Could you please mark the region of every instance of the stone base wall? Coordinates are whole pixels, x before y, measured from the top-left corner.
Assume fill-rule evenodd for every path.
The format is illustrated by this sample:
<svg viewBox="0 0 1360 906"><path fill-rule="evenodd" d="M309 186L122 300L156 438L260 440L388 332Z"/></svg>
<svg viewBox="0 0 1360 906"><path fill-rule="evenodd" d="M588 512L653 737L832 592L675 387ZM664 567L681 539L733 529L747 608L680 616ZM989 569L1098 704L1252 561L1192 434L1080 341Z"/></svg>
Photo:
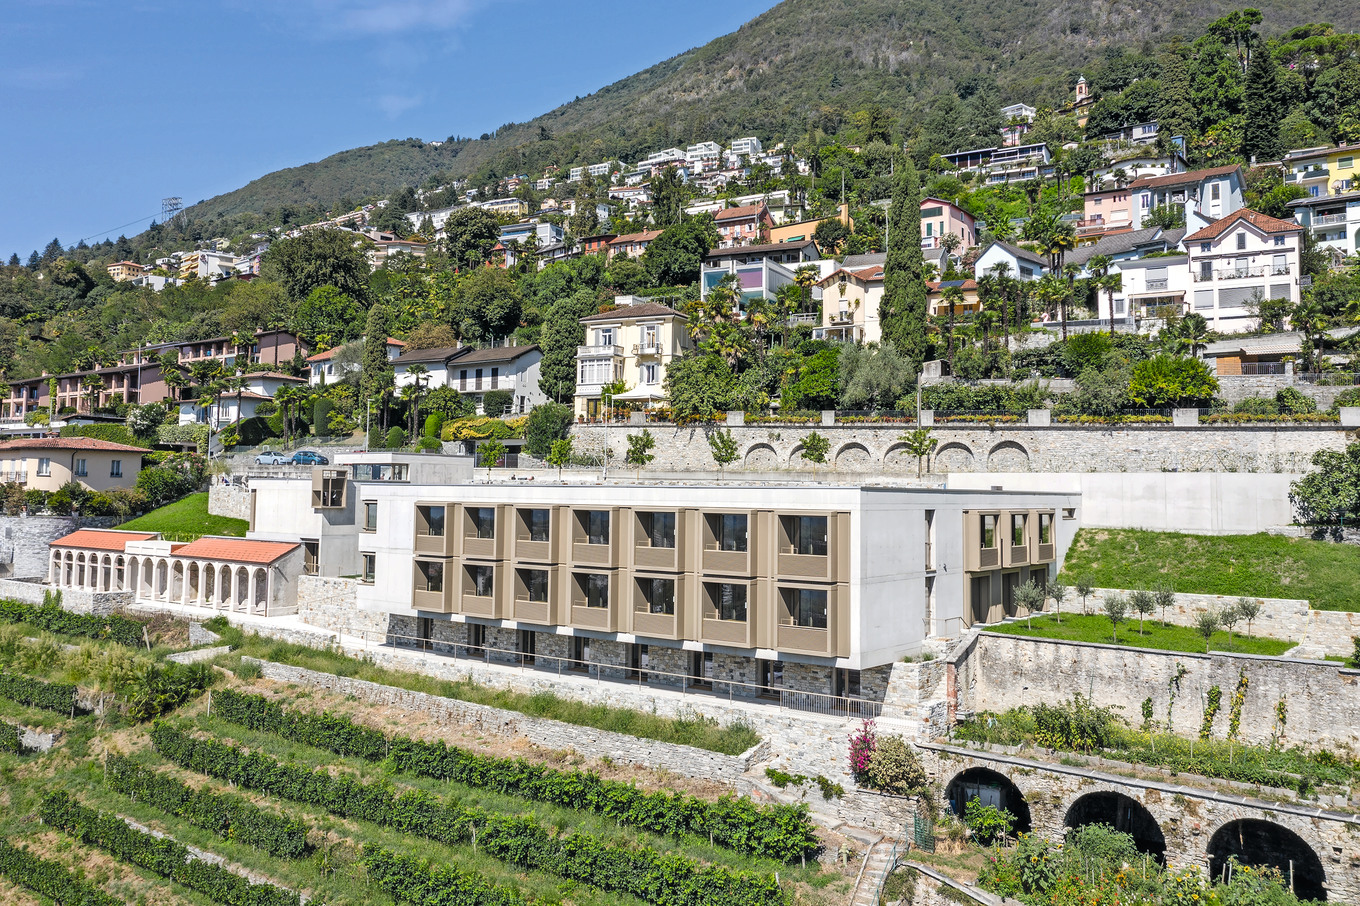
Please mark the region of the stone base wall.
<svg viewBox="0 0 1360 906"><path fill-rule="evenodd" d="M39 577L46 578L49 571L50 542L74 531L82 525L81 520L73 517L23 515L19 516L0 516L0 576L20 578Z"/></svg>
<svg viewBox="0 0 1360 906"><path fill-rule="evenodd" d="M734 786L738 778L764 755L764 742L739 756L727 756L691 747L641 739L627 735L527 716L519 713L269 662L259 661L267 679L324 689L386 707L397 707L494 735L520 735L537 745L556 750L573 750L591 758L607 757L619 762L658 768L687 776Z"/></svg>
<svg viewBox="0 0 1360 906"><path fill-rule="evenodd" d="M249 488L243 484L223 484L219 480L210 485L209 493L208 512L214 515L250 521L252 517L251 506L251 493Z"/></svg>
<svg viewBox="0 0 1360 906"><path fill-rule="evenodd" d="M332 632L356 636L363 632L385 635L389 630L389 614L361 610L357 604L357 580L303 575L297 578L298 618L304 622Z"/></svg>
<svg viewBox="0 0 1360 906"><path fill-rule="evenodd" d="M80 589L62 588L62 608L74 613L103 615L123 611L132 601L131 592L96 592ZM43 604L44 592L57 590L43 582L0 578L0 597L38 605Z"/></svg>
<svg viewBox="0 0 1360 906"><path fill-rule="evenodd" d="M1289 387L1316 401L1319 409L1324 410L1330 408L1338 396L1353 385L1322 385L1300 381L1292 374L1262 375L1218 376L1219 396L1230 405L1250 397L1263 397L1273 399L1280 390Z"/></svg>

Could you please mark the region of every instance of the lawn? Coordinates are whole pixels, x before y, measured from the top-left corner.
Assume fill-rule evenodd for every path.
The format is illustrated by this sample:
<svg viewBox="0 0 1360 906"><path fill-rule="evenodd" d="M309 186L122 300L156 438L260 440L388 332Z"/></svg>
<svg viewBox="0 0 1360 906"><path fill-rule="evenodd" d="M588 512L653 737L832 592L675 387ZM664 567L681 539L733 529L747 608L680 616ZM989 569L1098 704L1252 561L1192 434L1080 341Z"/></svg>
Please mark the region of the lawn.
<svg viewBox="0 0 1360 906"><path fill-rule="evenodd" d="M249 528L249 523L245 520L213 515L208 512L209 493L203 492L190 495L180 500L157 509L120 525L120 529L163 533L172 540L190 540L205 535L219 535L244 537Z"/></svg>
<svg viewBox="0 0 1360 906"><path fill-rule="evenodd" d="M1113 644L1115 639L1110 619L1103 615L1062 614L1060 623L1057 616L1045 614L1028 621L1021 621L987 629L994 632L1042 638ZM1206 649L1204 638L1192 628L1173 625L1163 625L1154 618L1148 618L1140 632L1138 619L1122 622L1117 633L1118 644L1132 647L1191 653L1205 653ZM1276 656L1295 646L1298 642L1250 636L1240 632L1233 632L1230 644L1229 633L1220 630L1211 637L1208 650Z"/></svg>
<svg viewBox="0 0 1360 906"><path fill-rule="evenodd" d="M1263 534L1226 536L1211 536L1135 530L1083 529L1077 533L1062 572L1062 581L1072 586L1084 578L1097 587L1127 589L1149 589L1169 581L1177 592L1309 600L1316 610L1360 611L1360 555L1353 546Z"/></svg>

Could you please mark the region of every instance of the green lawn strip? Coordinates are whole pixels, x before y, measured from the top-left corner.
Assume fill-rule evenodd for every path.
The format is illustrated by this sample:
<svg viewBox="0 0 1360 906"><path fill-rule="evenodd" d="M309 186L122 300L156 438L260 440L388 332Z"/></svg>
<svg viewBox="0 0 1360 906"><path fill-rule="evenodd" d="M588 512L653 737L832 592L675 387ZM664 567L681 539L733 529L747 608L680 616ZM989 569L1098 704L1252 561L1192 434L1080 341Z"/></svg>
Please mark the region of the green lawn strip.
<svg viewBox="0 0 1360 906"><path fill-rule="evenodd" d="M605 889L631 893L655 903L686 903L701 906L776 906L786 899L772 875L736 872L648 849L633 847L581 833L555 835L533 818L494 814L438 799L422 790L393 788L388 783L365 783L351 776L333 776L326 767L315 771L308 765L289 765L261 752L248 753L216 740L196 738L162 720L154 725L151 735L157 753L182 768L199 771L233 784L295 801L323 806L338 816L358 818L448 844L471 843L513 864L534 868Z"/></svg>
<svg viewBox="0 0 1360 906"><path fill-rule="evenodd" d="M1095 614L1069 614L1059 616L1048 614L988 628L984 631L1039 638L1108 644L1116 644L1112 624L1107 616ZM1117 643L1122 646L1186 653L1207 653L1204 638L1192 628L1173 625L1164 625L1152 618L1144 621L1141 632L1137 620L1122 622L1118 628ZM1279 656L1299 643L1292 641L1250 636L1235 631L1230 641L1228 632L1218 631L1210 639L1208 651L1258 655Z"/></svg>
<svg viewBox="0 0 1360 906"><path fill-rule="evenodd" d="M216 902L257 906L301 906L299 893L267 882L253 883L243 876L201 859L191 858L187 846L170 837L159 837L132 827L116 814L104 814L82 805L65 792L56 791L43 798L41 813L44 824L64 831L78 841L103 850L120 861L140 867L208 896Z"/></svg>
<svg viewBox="0 0 1360 906"><path fill-rule="evenodd" d="M289 708L262 696L223 689L217 700L217 716L243 726L371 761L389 761L396 769L437 779L450 779L536 801L587 809L655 833L707 836L711 841L747 854L794 862L803 859L817 844L805 806L757 805L750 800L728 795L713 802L684 794L643 791L631 784L605 780L591 772L559 769L521 759L487 756L438 741L426 742L357 724L350 717Z"/></svg>
<svg viewBox="0 0 1360 906"><path fill-rule="evenodd" d="M780 872L781 876L806 884L823 875L814 860L806 868L733 851L693 835L665 836L634 828L588 810L533 801L481 787L409 773L401 775L401 785L444 797L461 805L499 814L534 816L543 824L563 832L578 832L676 854L697 861L755 873ZM338 754L266 732L258 731L199 713L193 717L194 725L214 739L235 743L254 751L262 751L288 763L309 765L314 768L333 766L346 769L365 782L374 783L391 777L391 764Z"/></svg>
<svg viewBox="0 0 1360 906"><path fill-rule="evenodd" d="M494 688L471 682L441 680L411 672L383 668L341 653L271 640L252 635L237 634L240 645L232 655L223 655L220 663L226 666L239 661L241 655L454 699L642 738L685 745L729 755L742 754L760 741L759 735L749 727L737 724L723 726L708 718L667 718L635 709L583 703L548 693L529 694ZM228 644L236 644L235 639L223 637Z"/></svg>
<svg viewBox="0 0 1360 906"><path fill-rule="evenodd" d="M189 495L185 498L152 511L118 526L120 530L132 531L159 532L180 538L186 538L207 535L219 535L244 537L249 529L249 521L210 514L208 510L209 493L204 492Z"/></svg>
<svg viewBox="0 0 1360 906"><path fill-rule="evenodd" d="M1081 529L1068 552L1060 579L1071 587L1081 580L1089 580L1094 587L1149 590L1168 582L1179 592L1235 597L1242 596L1309 600L1314 609L1360 612L1360 559L1351 545L1263 534L1243 535L1198 535L1125 529Z"/></svg>
<svg viewBox="0 0 1360 906"><path fill-rule="evenodd" d="M24 706L0 697L0 721L46 731L64 729L70 722L69 718L51 712Z"/></svg>
<svg viewBox="0 0 1360 906"><path fill-rule="evenodd" d="M89 883L77 877L59 862L40 858L6 840L0 839L0 873L18 886L34 891L59 903L74 904L81 906L122 906L122 902Z"/></svg>

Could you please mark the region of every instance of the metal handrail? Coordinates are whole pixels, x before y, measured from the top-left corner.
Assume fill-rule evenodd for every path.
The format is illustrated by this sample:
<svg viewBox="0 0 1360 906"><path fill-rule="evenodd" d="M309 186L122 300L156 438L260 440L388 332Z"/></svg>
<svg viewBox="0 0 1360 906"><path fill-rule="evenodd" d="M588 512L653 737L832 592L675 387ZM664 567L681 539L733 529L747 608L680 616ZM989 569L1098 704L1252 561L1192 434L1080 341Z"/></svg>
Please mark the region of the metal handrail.
<svg viewBox="0 0 1360 906"><path fill-rule="evenodd" d="M454 659L466 659L517 667L522 671L529 669L555 669L558 676L571 674L588 676L598 682L614 682L646 686L656 679L676 681L663 684L661 688L720 698L725 692L730 703L740 700L756 703L778 704L778 708L840 717L873 718L881 717L883 702L866 699L713 678L704 678L645 667L633 667L508 649L370 630L360 630L356 633L364 640L365 651L369 651L370 637L381 638L375 648L415 648L426 654ZM618 671L622 676L603 675L608 671Z"/></svg>

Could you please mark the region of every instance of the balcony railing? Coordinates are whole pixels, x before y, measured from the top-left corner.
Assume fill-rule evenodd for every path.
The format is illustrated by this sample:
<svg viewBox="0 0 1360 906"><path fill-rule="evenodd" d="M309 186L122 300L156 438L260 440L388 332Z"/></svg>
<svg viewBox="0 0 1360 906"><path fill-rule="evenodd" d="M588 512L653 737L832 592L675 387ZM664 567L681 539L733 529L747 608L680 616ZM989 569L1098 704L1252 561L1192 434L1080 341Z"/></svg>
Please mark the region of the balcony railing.
<svg viewBox="0 0 1360 906"><path fill-rule="evenodd" d="M1287 265L1283 266L1264 265L1255 267L1222 269L1208 274L1196 271L1193 276L1195 282L1209 282L1215 280L1227 280L1244 279L1269 276L1288 276L1291 272L1291 267Z"/></svg>
<svg viewBox="0 0 1360 906"><path fill-rule="evenodd" d="M1146 284L1146 291L1164 291L1168 289L1169 280L1164 279L1159 280L1148 280Z"/></svg>
<svg viewBox="0 0 1360 906"><path fill-rule="evenodd" d="M577 357L619 357L623 355L623 350L621 346L614 344L606 345L589 345L577 347Z"/></svg>
<svg viewBox="0 0 1360 906"><path fill-rule="evenodd" d="M655 342L651 343L634 344L632 350L634 355L643 356L660 356L662 351L660 344Z"/></svg>
<svg viewBox="0 0 1360 906"><path fill-rule="evenodd" d="M1344 213L1332 214L1315 216L1311 221L1311 225L1316 228L1321 227L1337 225L1344 225L1348 223L1348 215Z"/></svg>

